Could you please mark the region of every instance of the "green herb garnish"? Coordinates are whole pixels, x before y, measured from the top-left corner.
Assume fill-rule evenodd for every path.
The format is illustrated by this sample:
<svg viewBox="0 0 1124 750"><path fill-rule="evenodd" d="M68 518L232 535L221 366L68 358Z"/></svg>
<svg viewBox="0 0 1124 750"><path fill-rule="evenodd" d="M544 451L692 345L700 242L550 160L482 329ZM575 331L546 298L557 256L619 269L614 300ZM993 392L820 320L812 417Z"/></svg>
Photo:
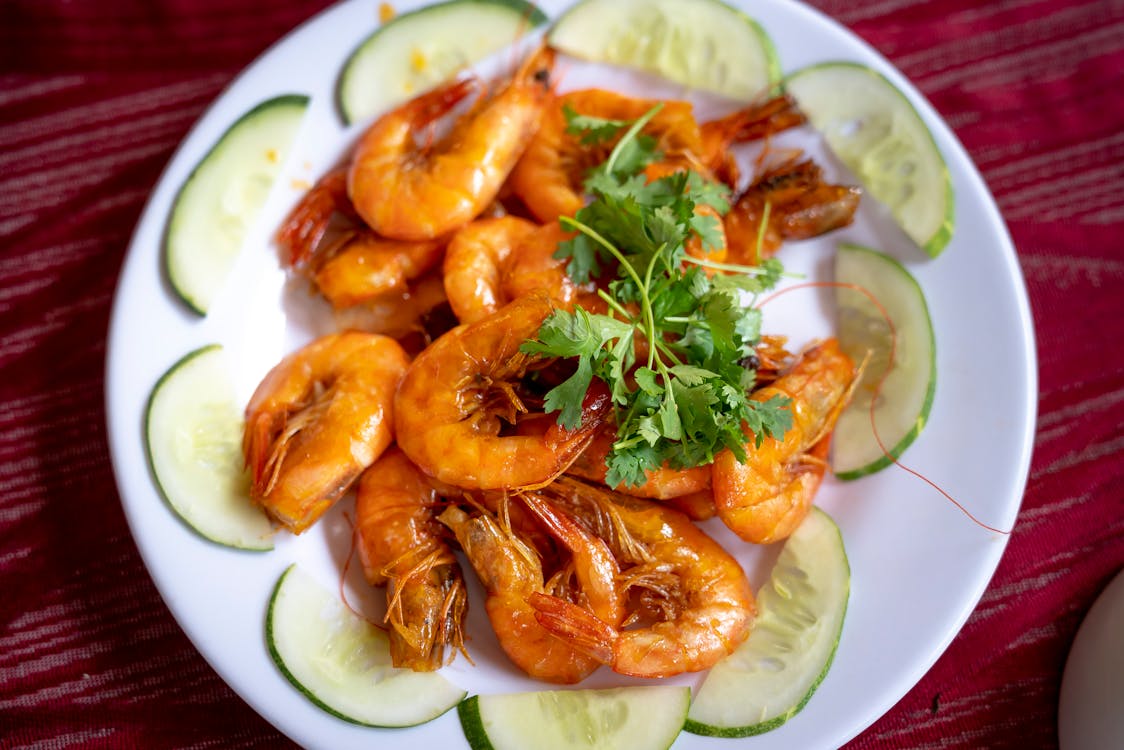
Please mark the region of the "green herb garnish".
<svg viewBox="0 0 1124 750"><path fill-rule="evenodd" d="M603 143L625 130L606 161L591 171L584 184L593 200L573 217L560 219L577 236L561 244L554 256L569 259L566 272L581 285L615 268L615 277L600 294L610 311L597 315L579 307L572 312L557 310L544 321L536 339L520 347L528 354L577 359L575 373L546 394L545 410L559 412L558 423L567 428L577 427L581 416L580 404L594 376L605 382L612 395L618 432L607 461L609 486L644 484L647 471L665 466L686 468L710 463L724 447L744 462L746 456L743 423L755 434L758 446L766 434L780 438L792 425L787 399L777 397L761 402L749 399L756 372L746 366L760 337L761 312L745 302L743 294L755 295L774 286L782 271L779 261L769 260L756 267L717 264L687 255L686 242L696 234L706 249L721 241L717 218L696 212L696 206L709 205L722 214L729 210L727 189L687 170L649 181L640 172L660 158L655 141L640 131L660 109L658 105L634 122L607 120L565 112L571 133L588 143ZM636 362L636 342L646 344L647 358ZM738 272L708 277L703 267Z"/></svg>

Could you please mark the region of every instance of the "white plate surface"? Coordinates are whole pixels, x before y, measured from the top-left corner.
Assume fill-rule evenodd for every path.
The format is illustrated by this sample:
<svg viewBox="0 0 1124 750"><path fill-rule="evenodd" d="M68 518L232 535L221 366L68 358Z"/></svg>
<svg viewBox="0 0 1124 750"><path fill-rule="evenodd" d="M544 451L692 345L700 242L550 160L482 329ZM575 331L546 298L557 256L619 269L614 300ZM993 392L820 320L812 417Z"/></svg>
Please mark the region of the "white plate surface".
<svg viewBox="0 0 1124 750"><path fill-rule="evenodd" d="M272 553L244 553L208 543L189 531L159 498L146 464L141 430L146 397L161 374L187 351L216 341L227 348L239 397L246 400L261 376L286 352L326 329L323 311L301 290L287 287L270 236L300 191L293 185L313 180L342 155L359 131L342 127L333 107L333 84L347 55L375 24L376 3L360 0L332 7L279 42L243 73L203 116L171 160L138 224L119 283L110 332L106 395L112 458L127 518L146 565L173 615L208 662L251 706L295 741L310 748L464 747L455 711L419 728L384 730L349 725L319 710L288 684L270 660L263 637L263 619L271 587L290 562L298 562L328 587L337 585L347 552L349 499L301 538L280 536ZM820 240L792 243L780 253L788 269L827 280L836 241L873 245L898 257L913 272L927 295L938 344L938 385L930 422L903 460L936 481L986 523L1004 529L1014 525L1029 467L1037 390L1032 322L1014 250L992 198L964 150L934 111L898 72L861 40L812 9L786 0L757 0L751 12L774 39L785 72L825 60L852 60L875 66L905 91L931 129L950 167L956 195L956 233L943 255L930 261L866 198L854 225ZM674 748L831 748L844 743L875 721L914 685L953 639L987 586L1005 547L1007 537L982 530L923 482L894 467L853 483L826 480L816 502L838 520L853 569L851 602L833 668L805 709L787 724L765 735L738 740L681 735ZM245 246L227 289L206 319L189 314L160 279L160 240L173 196L196 162L239 115L266 98L288 92L309 93L313 100L292 154ZM469 628L475 668L459 658L446 675L472 693L545 689L511 670L497 648L475 589ZM791 335L794 346L831 332L831 293L807 291L785 295L766 308L766 330ZM756 587L764 581L774 552L751 549L712 524L707 528L737 553ZM824 164L830 179L853 181L809 130L786 133L777 144L803 146ZM353 565L347 581L348 597L377 617L379 594L366 588ZM586 86L605 77L576 65L569 67L563 88ZM636 683L602 669L585 686ZM651 81L623 74L618 83L651 91ZM542 2L543 9L556 18L567 2ZM672 681L696 686L702 676L692 674Z"/></svg>

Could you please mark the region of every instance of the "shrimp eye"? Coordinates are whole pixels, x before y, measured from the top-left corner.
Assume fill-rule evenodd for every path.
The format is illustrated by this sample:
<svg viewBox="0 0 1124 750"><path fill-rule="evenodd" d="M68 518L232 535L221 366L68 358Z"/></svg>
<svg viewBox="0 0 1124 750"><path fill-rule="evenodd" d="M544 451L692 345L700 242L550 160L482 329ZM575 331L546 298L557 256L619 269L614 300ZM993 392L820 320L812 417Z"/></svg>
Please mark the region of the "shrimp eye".
<svg viewBox="0 0 1124 750"><path fill-rule="evenodd" d="M742 358L738 363L739 365L748 370L757 370L760 366L760 360L756 354L751 354Z"/></svg>
<svg viewBox="0 0 1124 750"><path fill-rule="evenodd" d="M550 70L543 68L536 71L533 76L534 80L538 83L544 84L548 84L550 79Z"/></svg>

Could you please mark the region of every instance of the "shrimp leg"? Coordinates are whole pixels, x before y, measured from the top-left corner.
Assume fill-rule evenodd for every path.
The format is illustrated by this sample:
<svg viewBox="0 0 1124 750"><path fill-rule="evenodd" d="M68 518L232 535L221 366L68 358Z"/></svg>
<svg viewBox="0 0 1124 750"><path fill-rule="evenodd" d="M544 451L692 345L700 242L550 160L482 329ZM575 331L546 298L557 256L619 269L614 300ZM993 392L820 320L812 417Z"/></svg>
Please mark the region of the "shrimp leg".
<svg viewBox="0 0 1124 750"><path fill-rule="evenodd" d="M467 596L461 570L436 518L441 499L424 476L398 448L392 448L362 474L356 491L356 529L359 553L367 580L373 585L387 585L389 639L393 666L431 672L452 660L456 650L464 651L463 625L467 607Z"/></svg>

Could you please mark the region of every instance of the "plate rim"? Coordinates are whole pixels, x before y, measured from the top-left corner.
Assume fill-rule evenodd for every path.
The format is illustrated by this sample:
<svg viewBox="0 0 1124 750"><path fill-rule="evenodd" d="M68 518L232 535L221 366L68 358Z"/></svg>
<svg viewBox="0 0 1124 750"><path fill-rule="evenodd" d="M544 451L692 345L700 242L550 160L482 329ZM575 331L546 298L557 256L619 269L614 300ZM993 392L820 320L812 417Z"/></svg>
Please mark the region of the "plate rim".
<svg viewBox="0 0 1124 750"><path fill-rule="evenodd" d="M121 411L112 407L119 399L114 391L116 367L120 365L121 335L127 267L139 262L137 244L142 227L153 221L166 226L160 219L160 193L177 167L193 149L188 147L235 88L289 41L347 6L360 4L361 0L348 0L326 7L281 37L256 57L216 94L180 141L157 178L130 237L114 291L107 340L104 390L107 434L114 477L128 525L146 569L166 607L198 653L245 703L287 737L297 740L259 701L244 693L237 678L208 652L203 635L186 625L174 604L171 587L154 573L151 546L147 543L139 515L126 495L126 473L138 470L150 477L149 466L129 468L119 444L141 438L141 425L130 431L119 424ZM1026 380L1025 423L1018 449L1019 465L1016 469L1018 500L1008 505L1007 526L1013 528L1025 496L1033 450L1038 391L1037 346L1027 287L1008 227L991 192L967 150L945 120L915 85L872 45L822 11L797 0L769 0L767 4L810 17L840 33L878 63L877 67L908 97L930 129L940 131L938 142L952 144L962 176L971 181L971 194L984 198L984 209L1000 238L1000 252L1019 322L1019 347L1026 355L1022 370ZM999 539L988 555L987 573L976 575L975 585L954 619L956 624L916 667L898 678L896 688L883 691L888 697L861 719L851 720L839 744L850 741L879 720L920 682L961 631L994 577L1010 538L1009 534ZM539 6L569 5L569 0L544 0ZM733 5L745 5L744 0L734 0Z"/></svg>

